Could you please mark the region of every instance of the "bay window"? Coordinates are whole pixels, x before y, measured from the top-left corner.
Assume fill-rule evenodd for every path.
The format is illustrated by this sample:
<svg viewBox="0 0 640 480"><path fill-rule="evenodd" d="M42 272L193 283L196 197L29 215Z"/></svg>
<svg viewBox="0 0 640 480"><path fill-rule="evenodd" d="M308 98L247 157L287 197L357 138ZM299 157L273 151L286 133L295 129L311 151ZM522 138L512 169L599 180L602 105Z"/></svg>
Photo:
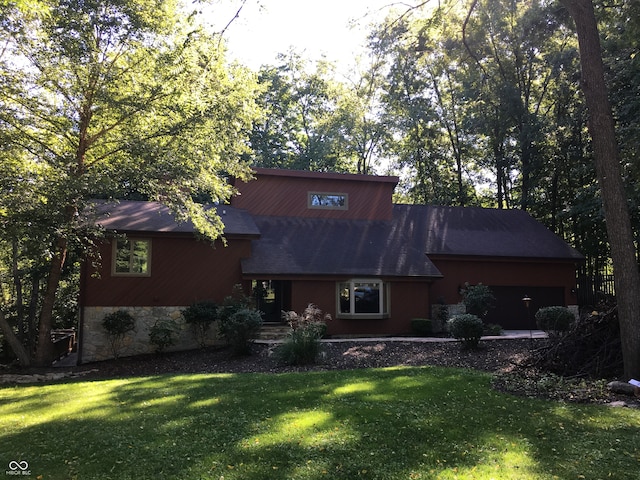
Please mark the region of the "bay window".
<svg viewBox="0 0 640 480"><path fill-rule="evenodd" d="M381 280L375 279L355 279L338 283L338 317L347 318L382 318L388 314L388 285Z"/></svg>

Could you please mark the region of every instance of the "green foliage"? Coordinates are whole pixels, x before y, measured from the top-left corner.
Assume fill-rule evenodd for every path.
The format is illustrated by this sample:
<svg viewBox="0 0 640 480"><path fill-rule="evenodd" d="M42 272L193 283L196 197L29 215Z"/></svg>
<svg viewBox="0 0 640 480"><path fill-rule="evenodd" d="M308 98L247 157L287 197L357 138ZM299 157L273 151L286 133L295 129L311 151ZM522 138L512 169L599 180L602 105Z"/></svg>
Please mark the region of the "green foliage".
<svg viewBox="0 0 640 480"><path fill-rule="evenodd" d="M429 319L419 318L415 318L411 320L411 329L413 333L419 336L428 336L433 333L432 328L432 321Z"/></svg>
<svg viewBox="0 0 640 480"><path fill-rule="evenodd" d="M241 308L229 316L224 322L224 330L221 330L221 334L230 346L236 355L249 355L251 352L251 345L259 333L263 323L261 315L257 310L250 308Z"/></svg>
<svg viewBox="0 0 640 480"><path fill-rule="evenodd" d="M242 285L236 284L233 288L232 294L224 299L222 303L217 309L219 334L231 347L235 354L242 355L246 355L250 354L250 346L252 342L258 334L263 323L261 313L254 308L255 299L245 294Z"/></svg>
<svg viewBox="0 0 640 480"><path fill-rule="evenodd" d="M219 333L224 338L228 329L228 324L232 316L237 312L244 309L253 309L255 305L255 299L252 297L245 294L241 284L235 284L232 289L232 294L224 298L222 304L217 307L217 313Z"/></svg>
<svg viewBox="0 0 640 480"><path fill-rule="evenodd" d="M495 303L495 298L490 288L480 283L476 285L471 285L465 282L465 286L462 290L463 302L466 308L466 313L475 315L482 319L486 316Z"/></svg>
<svg viewBox="0 0 640 480"><path fill-rule="evenodd" d="M446 323L449 318L449 310L447 305L443 303L433 305L432 330L437 333L441 332L445 329Z"/></svg>
<svg viewBox="0 0 640 480"><path fill-rule="evenodd" d="M541 308L536 312L535 317L538 328L547 332L555 333L568 331L571 326L571 324L575 322L575 316L568 308L561 306L550 306Z"/></svg>
<svg viewBox="0 0 640 480"><path fill-rule="evenodd" d="M313 304L309 304L301 315L293 311L283 312L283 319L291 326L291 331L281 346L277 349L276 353L282 362L291 365L314 364L321 349L321 344L320 340L326 333L327 327L326 322L331 320L331 316L328 314L323 315L322 311Z"/></svg>
<svg viewBox="0 0 640 480"><path fill-rule="evenodd" d="M494 336L498 336L502 335L503 331L503 329L501 325L488 323L490 324L484 324L484 328L483 333L485 335Z"/></svg>
<svg viewBox="0 0 640 480"><path fill-rule="evenodd" d="M259 75L259 82L264 88L257 100L265 113L261 121L254 123L251 138L253 164L263 167L319 171L353 172L356 162L353 154L349 149L349 139L344 130L346 117L351 110L343 100L346 95L341 84L331 78L335 73L328 62L318 62L315 66L315 71L310 71L309 63L293 51L278 56L278 66L262 66Z"/></svg>
<svg viewBox="0 0 640 480"><path fill-rule="evenodd" d="M484 330L484 325L482 321L478 316L471 314L461 314L450 319L447 323L447 328L451 336L462 341L463 347L473 349L477 347Z"/></svg>
<svg viewBox="0 0 640 480"><path fill-rule="evenodd" d="M110 344L114 358L118 359L123 341L127 334L135 329L135 319L127 310L117 310L109 314L105 315L101 323L108 335Z"/></svg>
<svg viewBox="0 0 640 480"><path fill-rule="evenodd" d="M109 335L125 335L135 329L135 319L127 310L117 310L109 314L105 315L101 323L103 327Z"/></svg>
<svg viewBox="0 0 640 480"><path fill-rule="evenodd" d="M217 319L218 311L216 303L212 301L202 301L194 303L182 311L182 314L186 323L192 325L196 338L202 348L206 345L206 341L207 333L212 323Z"/></svg>
<svg viewBox="0 0 640 480"><path fill-rule="evenodd" d="M175 336L180 330L179 325L173 320L169 318L157 320L149 329L149 337L150 343L156 347L156 353L162 353L169 347L175 344Z"/></svg>
<svg viewBox="0 0 640 480"><path fill-rule="evenodd" d="M106 0L102 2L46 1L33 9L24 2L2 6L2 56L0 60L0 121L2 125L0 157L0 243L19 242L20 263L38 269L38 275L35 324L46 330L53 326L58 280L63 277L66 260L90 254L92 238L101 232L92 228L91 201L97 195L104 198L134 196L165 202L181 221L191 220L196 229L208 239L220 237L224 227L216 212L195 201L194 197L224 203L235 191L227 181L228 176L248 180L251 171L245 159L249 129L259 113L253 98L257 85L252 73L238 66L228 66L220 38L195 25L172 1ZM38 363L47 364L50 345L44 335L36 349ZM12 264L11 250L0 246L2 268ZM18 297L8 301L17 305Z"/></svg>

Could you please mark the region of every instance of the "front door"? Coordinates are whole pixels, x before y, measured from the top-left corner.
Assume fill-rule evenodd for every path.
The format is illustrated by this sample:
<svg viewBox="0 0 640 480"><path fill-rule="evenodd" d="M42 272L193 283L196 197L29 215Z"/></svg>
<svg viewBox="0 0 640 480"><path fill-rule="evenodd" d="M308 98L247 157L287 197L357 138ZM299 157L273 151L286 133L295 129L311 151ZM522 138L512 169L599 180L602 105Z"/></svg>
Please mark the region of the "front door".
<svg viewBox="0 0 640 480"><path fill-rule="evenodd" d="M291 282L283 280L256 280L252 281L252 293L256 299L256 305L257 309L263 312L263 318L265 323L282 323L282 312L291 310Z"/></svg>

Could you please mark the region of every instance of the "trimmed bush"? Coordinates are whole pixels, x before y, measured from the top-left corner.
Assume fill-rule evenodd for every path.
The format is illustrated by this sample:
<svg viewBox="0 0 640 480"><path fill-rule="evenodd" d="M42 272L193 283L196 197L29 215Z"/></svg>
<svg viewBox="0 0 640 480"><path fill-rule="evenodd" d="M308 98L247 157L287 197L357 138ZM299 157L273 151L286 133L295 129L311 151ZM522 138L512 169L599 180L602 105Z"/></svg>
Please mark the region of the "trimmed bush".
<svg viewBox="0 0 640 480"><path fill-rule="evenodd" d="M428 336L432 334L432 322L430 319L420 318L415 318L411 320L411 329L414 334L418 336Z"/></svg>
<svg viewBox="0 0 640 480"><path fill-rule="evenodd" d="M465 282L465 286L462 291L463 298L463 302L466 308L466 313L475 315L480 318L485 318L491 308L493 308L496 300L490 288L480 283L476 285L471 285Z"/></svg>
<svg viewBox="0 0 640 480"><path fill-rule="evenodd" d="M241 285L238 284L234 285L232 295L225 297L221 305L217 309L217 315L219 332L221 336L226 338L226 334L228 327L227 325L231 317L240 310L249 309L255 310L254 298L245 295Z"/></svg>
<svg viewBox="0 0 640 480"><path fill-rule="evenodd" d="M553 332L555 333L568 331L571 325L575 320L575 316L568 308L561 306L542 307L536 312L535 317L538 328L547 332Z"/></svg>
<svg viewBox="0 0 640 480"><path fill-rule="evenodd" d="M446 324L449 317L449 308L445 303L441 303L433 305L432 310L432 323L431 328L434 333L439 333L445 330Z"/></svg>
<svg viewBox="0 0 640 480"><path fill-rule="evenodd" d="M167 319L158 320L149 328L149 337L150 343L154 345L157 353L161 353L165 351L165 349L175 344L175 340L174 335L179 331L179 327L175 321L167 318Z"/></svg>
<svg viewBox="0 0 640 480"><path fill-rule="evenodd" d="M185 321L185 322L193 327L195 337L201 347L205 347L206 343L207 333L212 323L217 319L218 313L217 305L212 301L203 301L194 303L181 312Z"/></svg>
<svg viewBox="0 0 640 480"><path fill-rule="evenodd" d="M281 362L291 365L311 364L316 362L321 346L320 339L326 334L327 328L326 322L332 318L329 314L323 315L322 311L315 305L309 304L301 316L293 311L283 312L283 319L291 326L291 331L282 345L276 350L276 354Z"/></svg>
<svg viewBox="0 0 640 480"><path fill-rule="evenodd" d="M107 332L113 355L115 359L119 358L120 351L123 341L127 334L135 329L135 319L127 310L118 310L106 315L105 316L101 323L103 327Z"/></svg>
<svg viewBox="0 0 640 480"><path fill-rule="evenodd" d="M483 333L484 325L482 321L478 316L471 314L461 314L450 319L447 323L448 330L452 337L462 341L463 348L476 348Z"/></svg>
<svg viewBox="0 0 640 480"><path fill-rule="evenodd" d="M502 326L498 324L494 324L490 323L491 324L484 324L484 335L497 336L501 336L503 332Z"/></svg>
<svg viewBox="0 0 640 480"><path fill-rule="evenodd" d="M259 333L263 322L260 312L251 308L243 308L230 315L224 322L224 329L221 333L236 355L249 355L251 352L251 345Z"/></svg>

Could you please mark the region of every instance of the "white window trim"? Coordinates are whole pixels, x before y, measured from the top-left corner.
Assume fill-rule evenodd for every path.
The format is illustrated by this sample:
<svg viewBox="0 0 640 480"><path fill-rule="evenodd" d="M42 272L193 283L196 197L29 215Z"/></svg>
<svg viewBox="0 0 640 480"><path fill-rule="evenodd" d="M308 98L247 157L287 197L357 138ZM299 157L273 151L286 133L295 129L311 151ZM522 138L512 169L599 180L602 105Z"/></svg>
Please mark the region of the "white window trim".
<svg viewBox="0 0 640 480"><path fill-rule="evenodd" d="M114 238L112 241L112 251L111 272L112 276L125 277L151 277L151 259L152 251L151 253L152 244L151 239L145 238ZM147 242L147 271L143 273L135 272L117 272L116 268L118 245L118 240L125 240L131 242L138 241Z"/></svg>
<svg viewBox="0 0 640 480"><path fill-rule="evenodd" d="M384 319L390 317L390 296L388 283L378 278L355 278L336 282L336 318L343 319ZM379 296L379 307L380 313L355 313L355 296L353 293L355 289L355 284L361 284L364 283L375 283L379 284L381 293ZM341 312L341 285L349 284L350 295L349 296L350 304L349 313L345 313Z"/></svg>

